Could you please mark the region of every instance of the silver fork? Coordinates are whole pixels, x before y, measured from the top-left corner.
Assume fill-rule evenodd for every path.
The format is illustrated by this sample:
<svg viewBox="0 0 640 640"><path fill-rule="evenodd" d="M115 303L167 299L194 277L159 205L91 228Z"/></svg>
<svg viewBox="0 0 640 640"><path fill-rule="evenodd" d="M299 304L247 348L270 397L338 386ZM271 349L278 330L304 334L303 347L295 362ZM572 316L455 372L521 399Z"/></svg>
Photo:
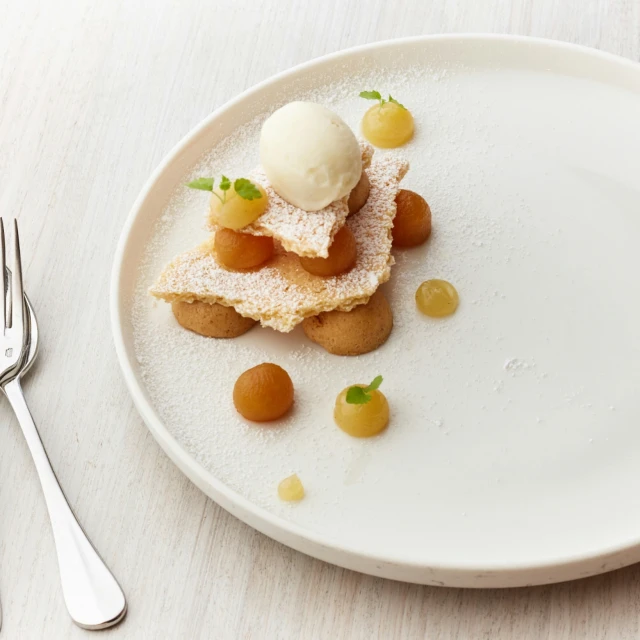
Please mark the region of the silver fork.
<svg viewBox="0 0 640 640"><path fill-rule="evenodd" d="M0 266L2 293L0 297L0 326L0 388L9 400L18 420L33 458L43 491L52 526L57 553L64 599L71 617L76 624L87 629L102 629L115 625L123 619L127 608L125 597L117 582L88 539L76 519L59 485L22 392L20 376L30 363L32 331L30 318L36 319L26 307L23 286L19 239L17 221L14 221L14 258L12 272L6 269L4 225L0 217ZM33 332L38 332L34 325Z"/></svg>

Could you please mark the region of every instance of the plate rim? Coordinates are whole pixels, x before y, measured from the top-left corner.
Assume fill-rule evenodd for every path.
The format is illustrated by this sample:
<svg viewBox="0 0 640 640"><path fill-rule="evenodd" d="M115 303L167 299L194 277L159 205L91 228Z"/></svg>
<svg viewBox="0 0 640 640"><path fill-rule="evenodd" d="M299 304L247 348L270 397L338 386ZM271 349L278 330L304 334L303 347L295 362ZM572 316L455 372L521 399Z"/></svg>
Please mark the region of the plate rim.
<svg viewBox="0 0 640 640"><path fill-rule="evenodd" d="M594 552L551 558L543 562L517 564L510 562L490 566L466 562L462 565L428 563L389 553L364 552L356 547L285 519L255 504L232 489L197 462L171 433L146 399L143 386L138 383L131 360L136 358L127 349L123 328L129 311L120 289L123 273L124 259L133 227L141 207L168 166L222 114L235 108L237 104L266 87L306 70L352 55L381 49L426 42L459 40L493 44L503 42L554 49L561 53L569 51L602 61L608 61L627 68L640 75L640 64L623 57L586 46L544 38L505 34L479 33L449 33L406 37L378 41L344 49L317 57L277 73L252 86L218 107L194 127L169 150L145 182L127 216L118 240L111 271L109 304L112 334L118 361L129 393L146 426L172 462L210 498L227 511L261 533L298 551L338 566L381 577L417 583L450 586L488 588L545 584L597 574L640 561L640 531L636 538Z"/></svg>

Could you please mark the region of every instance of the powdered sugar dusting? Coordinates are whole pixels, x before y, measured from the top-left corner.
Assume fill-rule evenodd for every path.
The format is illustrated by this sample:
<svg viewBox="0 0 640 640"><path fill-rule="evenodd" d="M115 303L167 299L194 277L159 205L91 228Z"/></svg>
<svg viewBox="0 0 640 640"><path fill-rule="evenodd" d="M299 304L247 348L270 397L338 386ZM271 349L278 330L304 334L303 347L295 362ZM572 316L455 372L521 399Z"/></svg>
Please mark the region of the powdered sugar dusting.
<svg viewBox="0 0 640 640"><path fill-rule="evenodd" d="M393 455L399 433L390 429L383 439L353 441L336 429L331 418L332 400L343 387L381 372L385 377L385 394L394 401L394 420L408 420L401 401L403 370L418 370L426 358L433 373L447 382L454 374L452 364L437 347L445 340L460 340L465 330L460 326L471 272L462 264L481 265L500 229L497 220L487 216L480 227L468 216L474 200L467 187L481 183L482 177L458 165L469 149L465 144L465 132L474 131L477 119L462 119L454 130L436 107L443 99L449 114L459 113L462 100L455 83L441 89L444 78L440 73L432 80L426 79L422 70L408 69L405 75L358 77L321 87L310 94L288 98L316 100L336 110L355 131L366 106L352 89L383 84L411 108L417 124L416 139L401 149L413 165L402 184L428 198L434 217L434 234L427 246L407 252L396 252L391 284L382 287L392 304L395 326L388 343L373 353L355 358L336 358L308 341L299 328L286 335L258 328L234 340L208 340L184 330L175 323L168 305L152 300L147 292L171 257L200 243L203 237L202 218L207 205L201 194L179 186L160 219L142 265L133 310L136 347L145 384L161 417L192 456L232 488L286 516L319 522L324 508L334 508L352 460L364 450L375 460L378 450ZM241 372L262 361L276 361L292 375L296 391L295 411L274 428L251 425L237 415L230 401L233 384ZM201 175L242 175L258 163L257 144L262 117L255 117L230 137L223 139L181 183ZM425 323L413 306L413 293L422 278L444 274L461 290L461 311L447 323ZM415 401L426 406L428 431L442 436L461 427L432 396L433 384L423 384L413 391ZM280 478L298 471L309 496L294 511L278 502L274 490ZM358 476L358 485L382 481L373 461ZM428 340L417 350L415 341L421 330L427 332ZM175 378L176 363L193 374ZM415 90L416 82L429 83L430 91ZM266 105L264 117L282 104ZM375 156L378 160L392 154L379 150ZM483 241L482 256L472 241ZM445 416L448 429L439 427ZM442 136L433 140L435 130Z"/></svg>
<svg viewBox="0 0 640 640"><path fill-rule="evenodd" d="M344 224L348 215L348 196L334 202L319 211L310 212L301 209L287 202L271 186L263 170L260 168L250 174L250 178L262 185L268 196L267 209L254 223L243 228L242 233L272 237L280 242L284 249L305 257L327 257L329 248L334 236ZM370 166L374 148L365 142L360 142L363 168ZM209 219L209 226L212 231L216 229L215 223Z"/></svg>
<svg viewBox="0 0 640 640"><path fill-rule="evenodd" d="M587 183L571 177L563 163L553 160L572 146L544 134L550 122L540 118L540 88L551 74L529 74L524 82L517 71L469 70L436 59L414 68L393 57L388 70L347 71L340 82L314 77L314 91L288 89L230 136L216 144L182 179L158 219L140 266L132 310L135 349L145 389L160 418L189 455L222 482L251 501L307 528L366 547L370 544L390 549L407 544L416 554L470 531L477 535L480 511L491 514L492 527L482 540L488 547L500 532L513 531L511 514L524 504L546 520L533 488L541 477L564 479L578 457L598 466L600 447L615 443L616 429L630 415L626 383L621 377L629 365L586 339L606 324L599 313L576 313L570 337L557 318L571 290L581 299L572 278L585 283L585 291L598 290L604 308L617 309L616 287L598 288L599 279L633 288L622 269L613 274L597 224L572 225L571 206L580 204L582 217L601 196ZM376 352L355 358L333 357L307 340L299 326L287 334L257 327L234 341L209 340L183 330L173 319L169 306L147 295L167 261L201 243L207 232L202 223L207 204L202 194L179 186L198 175L244 175L258 163L258 134L263 119L286 100L303 99L327 104L356 131L367 104L356 96L362 89L379 89L392 94L411 109L416 123L416 138L402 149L412 166L402 184L426 197L433 214L433 236L424 247L392 253L396 261L389 282L381 286L394 312L394 329L388 342ZM296 389L295 411L277 426L251 425L237 415L230 399L234 381L242 371L263 361L275 361L289 371ZM385 435L365 442L350 439L332 424L333 399L344 386L369 381L380 372L393 414ZM417 313L413 296L421 281L439 276L453 283L461 295L457 314L439 322ZM566 128L583 116L579 104L588 97L581 84L563 77L557 81L557 105ZM277 482L296 471L307 490L307 499L294 506L279 503L276 493ZM546 495L591 479L573 477ZM503 365L514 356L536 367ZM458 554L473 547L467 538L455 547ZM416 504L433 515L426 526ZM467 525L457 526L456 515L464 512ZM565 194L564 200L548 197L550 182L554 194ZM562 174L567 192L552 181ZM567 252L571 252L572 272L566 271ZM375 542L360 534L376 530ZM583 144L577 132L569 143Z"/></svg>

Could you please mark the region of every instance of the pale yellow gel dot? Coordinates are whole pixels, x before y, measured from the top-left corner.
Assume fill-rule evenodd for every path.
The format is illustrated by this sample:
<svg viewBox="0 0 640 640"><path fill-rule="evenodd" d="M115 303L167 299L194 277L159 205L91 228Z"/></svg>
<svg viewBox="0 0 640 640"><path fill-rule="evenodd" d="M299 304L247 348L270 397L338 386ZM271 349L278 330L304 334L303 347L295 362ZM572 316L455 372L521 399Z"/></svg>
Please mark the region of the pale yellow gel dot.
<svg viewBox="0 0 640 640"><path fill-rule="evenodd" d="M453 314L457 309L459 302L458 294L454 286L446 280L434 279L423 282L416 291L415 297L417 306L422 313L431 317L444 317Z"/></svg>
<svg viewBox="0 0 640 640"><path fill-rule="evenodd" d="M410 140L414 133L414 121L410 111L392 102L385 102L381 107L378 103L367 110L362 121L362 133L373 145L383 148L393 148L401 146Z"/></svg>
<svg viewBox="0 0 640 640"><path fill-rule="evenodd" d="M286 501L298 501L303 499L305 495L304 488L297 474L293 474L280 482L278 486L278 495L281 500Z"/></svg>
<svg viewBox="0 0 640 640"><path fill-rule="evenodd" d="M386 397L378 390L370 391L371 400L364 404L347 404L346 397L350 387L346 387L337 397L334 409L334 418L338 426L345 432L354 437L362 438L375 436L387 427L389 420L389 407ZM367 385L351 385L364 387Z"/></svg>

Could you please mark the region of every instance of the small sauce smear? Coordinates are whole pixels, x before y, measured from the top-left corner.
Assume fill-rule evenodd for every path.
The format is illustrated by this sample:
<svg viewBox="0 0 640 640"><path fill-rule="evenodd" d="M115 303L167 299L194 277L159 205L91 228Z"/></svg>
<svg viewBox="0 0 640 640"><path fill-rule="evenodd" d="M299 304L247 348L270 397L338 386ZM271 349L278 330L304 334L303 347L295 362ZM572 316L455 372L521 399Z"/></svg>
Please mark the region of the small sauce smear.
<svg viewBox="0 0 640 640"><path fill-rule="evenodd" d="M293 474L280 482L278 486L278 495L281 500L289 502L302 500L304 498L305 494L304 488L297 474Z"/></svg>

